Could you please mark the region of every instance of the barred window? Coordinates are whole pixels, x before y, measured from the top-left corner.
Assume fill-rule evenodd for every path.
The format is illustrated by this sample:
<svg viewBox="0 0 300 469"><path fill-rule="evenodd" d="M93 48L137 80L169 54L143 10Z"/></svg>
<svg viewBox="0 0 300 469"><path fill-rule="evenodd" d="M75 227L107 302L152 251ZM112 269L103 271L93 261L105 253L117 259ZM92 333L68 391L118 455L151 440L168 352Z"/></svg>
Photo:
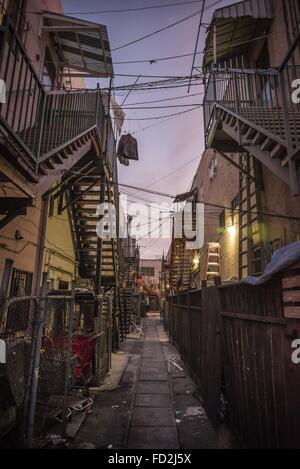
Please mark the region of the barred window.
<svg viewBox="0 0 300 469"><path fill-rule="evenodd" d="M142 276L145 276L154 277L155 273L155 271L154 267L143 267L142 266L141 271Z"/></svg>
<svg viewBox="0 0 300 469"><path fill-rule="evenodd" d="M22 300L12 303L8 310L6 326L6 332L15 332L27 330L28 324L30 305L30 300ZM11 284L10 295L13 298L26 296L30 296L32 287L32 279L33 275L32 273L16 269L13 269L12 276Z"/></svg>
<svg viewBox="0 0 300 469"><path fill-rule="evenodd" d="M226 221L225 214L225 210L224 210L220 213L219 218L219 225L220 233L221 235L225 233L226 227Z"/></svg>
<svg viewBox="0 0 300 469"><path fill-rule="evenodd" d="M32 283L32 279L33 275L31 272L24 271L16 269L13 269L12 276L11 285L11 289L10 293L11 297L13 297L26 296L31 294Z"/></svg>

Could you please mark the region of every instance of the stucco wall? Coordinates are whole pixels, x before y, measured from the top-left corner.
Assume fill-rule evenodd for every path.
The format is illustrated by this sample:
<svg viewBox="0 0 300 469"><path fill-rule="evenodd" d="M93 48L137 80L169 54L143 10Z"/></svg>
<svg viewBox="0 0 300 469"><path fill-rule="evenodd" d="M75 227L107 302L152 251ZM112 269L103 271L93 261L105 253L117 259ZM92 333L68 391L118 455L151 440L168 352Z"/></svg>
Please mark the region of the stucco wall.
<svg viewBox="0 0 300 469"><path fill-rule="evenodd" d="M36 265L36 248L40 231L41 201L41 197L36 195L36 186L30 183L17 171L0 154L0 170L14 181L18 185L28 190L29 195L33 196L33 208L28 208L26 217L18 217L11 222L4 228L0 231L0 286L1 284L5 260L9 259L13 260L13 267L25 271L34 272ZM56 53L48 35L44 33L40 38L39 34L40 22L40 15L35 13L40 13L48 8L51 11L59 13L63 12L62 6L60 0L31 0L28 4L27 18L29 23L29 29L26 33L25 45L28 54L32 60L32 64L41 79L43 68L43 60L46 43L51 52L53 60L55 61ZM69 232L65 230L67 224L65 220L61 222L57 218L52 220L49 226L49 239L69 252L71 248ZM75 273L74 260L74 253L70 252L71 262L58 258L53 254L53 263L59 265L63 265L65 269ZM10 192L1 185L0 192L0 197L9 196L25 196L17 188ZM74 87L84 87L84 82L80 79L74 79L72 83ZM16 240L15 236L17 229L23 239ZM66 214L61 218L66 218Z"/></svg>
<svg viewBox="0 0 300 469"><path fill-rule="evenodd" d="M77 265L71 228L69 214L67 209L60 215L57 214L58 200L57 198L54 204L52 217L48 216L44 255L44 271L48 273L48 277L51 284L52 288L58 288L60 279L62 281L68 282L70 287L71 281L77 277Z"/></svg>
<svg viewBox="0 0 300 469"><path fill-rule="evenodd" d="M0 284L2 279L3 271L5 264L5 259L10 259L14 261L13 267L25 271L33 273L35 268L36 250L39 232L40 214L40 201L37 201L36 208L29 208L26 216L17 218L1 229L0 236ZM16 240L15 236L17 229L22 239Z"/></svg>
<svg viewBox="0 0 300 469"><path fill-rule="evenodd" d="M162 263L161 259L141 259L140 262L140 269L142 273L142 267L153 267L154 269L154 276L151 276L143 275L143 277L147 283L151 283L152 285L157 287L159 285L160 275L162 264Z"/></svg>

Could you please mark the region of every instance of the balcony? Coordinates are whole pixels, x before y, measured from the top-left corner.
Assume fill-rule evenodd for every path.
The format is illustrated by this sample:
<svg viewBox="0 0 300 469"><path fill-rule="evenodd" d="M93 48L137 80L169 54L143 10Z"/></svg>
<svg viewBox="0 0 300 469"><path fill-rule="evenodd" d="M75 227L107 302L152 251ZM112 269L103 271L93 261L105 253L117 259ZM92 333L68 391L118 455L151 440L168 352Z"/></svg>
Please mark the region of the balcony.
<svg viewBox="0 0 300 469"><path fill-rule="evenodd" d="M20 38L6 16L0 32L0 78L6 83L6 103L0 104L0 145L1 151L10 161L14 160L14 165L33 182L37 182L39 176L46 175L58 165L62 165L70 156L95 139L99 141L101 149L103 148L105 115L100 89L94 90L70 90L46 91ZM61 15L51 15L51 26L44 26L47 30L45 34L55 33L57 26L53 20L61 16L64 20L63 26L59 26L60 35L66 34L65 30L72 26L66 26L66 18ZM80 63L81 74L92 76L93 72L91 67L97 66L95 57L91 62L86 62L84 53L81 49L81 61L86 64L87 69L83 71ZM87 28L84 24L76 29L76 37L80 36L78 32L80 28ZM46 17L49 25L49 15ZM79 75L74 72L74 77ZM92 33L95 34L95 26Z"/></svg>
<svg viewBox="0 0 300 469"><path fill-rule="evenodd" d="M299 177L297 171L300 165L300 105L292 103L292 81L299 76L300 67L287 67L283 70L275 69L263 70L214 69L210 74L207 82L204 103L204 118L206 147L226 152L242 152L246 151L252 154L290 187L293 194L299 195Z"/></svg>

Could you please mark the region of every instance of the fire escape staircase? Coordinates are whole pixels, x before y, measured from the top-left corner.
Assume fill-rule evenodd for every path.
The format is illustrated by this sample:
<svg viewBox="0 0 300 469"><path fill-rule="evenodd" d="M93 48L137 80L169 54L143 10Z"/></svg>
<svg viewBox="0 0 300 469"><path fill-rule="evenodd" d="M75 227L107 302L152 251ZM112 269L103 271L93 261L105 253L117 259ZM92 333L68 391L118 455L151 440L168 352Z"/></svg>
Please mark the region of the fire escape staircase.
<svg viewBox="0 0 300 469"><path fill-rule="evenodd" d="M94 172L81 178L70 187L70 198L73 208L74 230L75 230L80 262L80 276L83 278L95 278L97 273L97 263L101 262L101 277L104 281L106 285L116 285L116 274L119 268L118 263L118 241L116 237L111 235L116 225L116 214L109 211L108 207L110 203L114 208L116 203L114 186L107 183L105 176L100 176ZM104 216L99 212L98 207L102 203L104 203ZM107 236L102 236L107 229ZM101 230L101 224L103 224L104 231ZM103 194L103 200L100 199Z"/></svg>
<svg viewBox="0 0 300 469"><path fill-rule="evenodd" d="M287 68L283 70L216 70L211 73L206 88L206 94L204 100L204 110L206 141L207 147L231 153L238 152L247 152L252 155L289 186L294 196L299 194L300 138L300 105L292 102L292 96L293 90L291 85L295 71Z"/></svg>
<svg viewBox="0 0 300 469"><path fill-rule="evenodd" d="M44 176L60 174L63 169L68 169L91 149L91 144L99 150L103 147L105 115L100 89L92 90L69 90L47 91L41 82L24 47L22 42L11 26L0 29L0 78L6 83L6 103L0 103L0 152L26 179L29 183L38 184ZM5 220L9 221L10 217Z"/></svg>

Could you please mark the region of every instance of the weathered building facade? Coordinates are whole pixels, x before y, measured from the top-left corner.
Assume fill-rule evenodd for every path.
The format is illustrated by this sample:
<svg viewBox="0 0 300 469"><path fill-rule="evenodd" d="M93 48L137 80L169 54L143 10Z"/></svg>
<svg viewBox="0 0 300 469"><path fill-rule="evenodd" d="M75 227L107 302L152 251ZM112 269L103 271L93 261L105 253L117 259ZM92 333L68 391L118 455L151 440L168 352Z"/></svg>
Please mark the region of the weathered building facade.
<svg viewBox="0 0 300 469"><path fill-rule="evenodd" d="M299 250L300 246L299 159L300 142L299 121L299 104L292 92L299 86L293 81L299 78L299 35L300 3L295 0L247 0L216 10L208 31L203 63L205 82L204 111L204 132L206 140L206 149L199 164L191 189L197 202L204 203L204 246L199 250L191 251L193 258L191 265L192 283L186 289L168 297L165 304L165 324L173 344L177 346L197 378L202 389L204 406L217 428L225 421L246 448L299 448L299 415L297 401L292 395L299 387L299 367L291 357L290 351L295 337L299 335ZM170 279L174 268L171 262L165 265L170 271ZM174 239L170 251L174 251L178 240ZM185 239L179 241L186 246Z"/></svg>
<svg viewBox="0 0 300 469"><path fill-rule="evenodd" d="M159 286L159 282L161 270L161 259L141 259L140 262L140 270L141 276L149 286L156 290Z"/></svg>
<svg viewBox="0 0 300 469"><path fill-rule="evenodd" d="M203 61L205 91L204 100L204 130L206 142L206 149L199 164L191 189L197 191L197 202L205 203L205 244L201 250L193 252L191 287L200 287L202 281L211 280L214 275L220 275L224 281L236 281L251 275L260 275L276 250L299 239L300 232L299 177L299 105L291 100L295 87L294 80L299 77L299 3L295 1L268 0L261 2L249 0L216 10L208 31Z"/></svg>
<svg viewBox="0 0 300 469"><path fill-rule="evenodd" d="M0 3L0 77L5 86L0 107L0 282L1 289L0 320L0 340L9 341L9 355L14 353L14 347L21 343L35 347L34 361L28 365L24 352L18 353L17 375L12 378L19 383L19 400L4 401L5 411L1 417L0 436L8 432L16 422L16 416L22 406L29 411L29 428L33 428L35 410L32 397L24 394L26 374L28 392L34 393L38 373L31 375L33 367L38 370L48 352L66 353L70 361L72 352L82 357L75 378L86 385L93 379L98 385L109 371L111 352L117 348L124 319L124 280L125 276L118 230L119 204L116 139L110 114L110 93L97 89L87 90L85 86L85 78L105 78L113 81L113 68L106 26L65 16L60 1L37 1L30 2L24 1L5 1ZM53 297L47 300L44 327L36 330L35 306L39 314L44 314L41 298L47 294ZM40 357L41 345L47 350L45 357ZM34 430L28 430L31 443Z"/></svg>

